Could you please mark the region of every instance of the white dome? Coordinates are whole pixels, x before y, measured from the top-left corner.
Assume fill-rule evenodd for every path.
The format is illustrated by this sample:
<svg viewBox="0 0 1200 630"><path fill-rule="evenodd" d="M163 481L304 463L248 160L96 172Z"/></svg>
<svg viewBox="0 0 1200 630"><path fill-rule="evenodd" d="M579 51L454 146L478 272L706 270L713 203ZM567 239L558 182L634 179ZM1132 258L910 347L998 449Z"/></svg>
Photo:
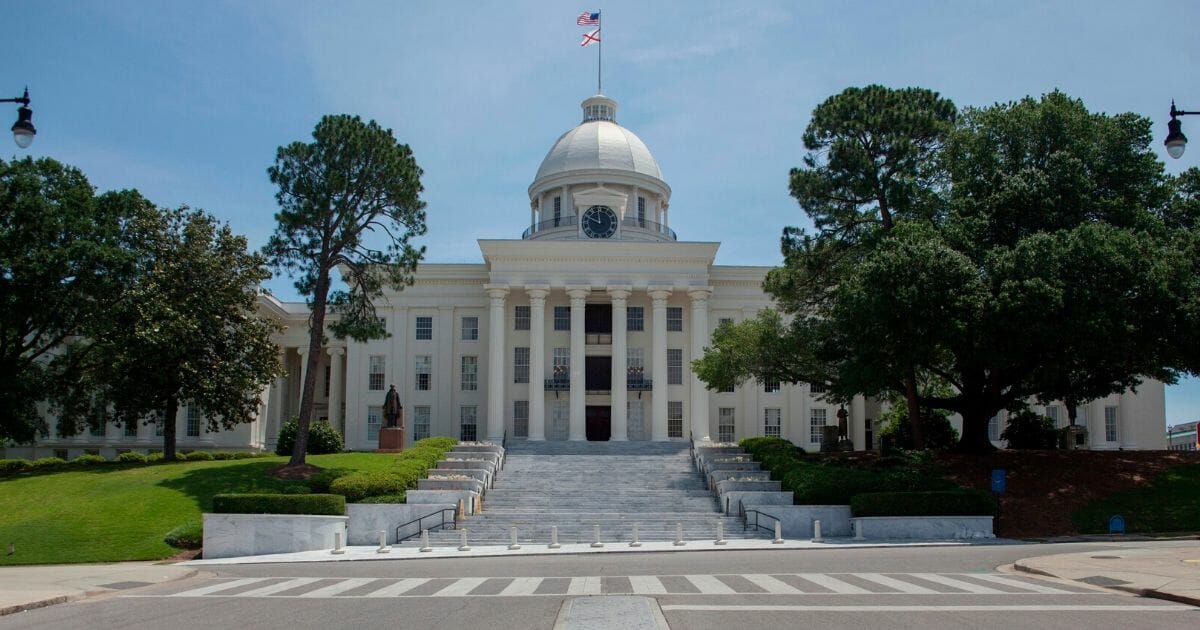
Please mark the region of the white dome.
<svg viewBox="0 0 1200 630"><path fill-rule="evenodd" d="M581 124L562 135L548 152L537 172L535 182L551 176L572 171L603 170L632 172L662 180L662 174L657 162L644 143L634 133L615 123L616 103L607 97L598 94L584 101L585 119Z"/></svg>

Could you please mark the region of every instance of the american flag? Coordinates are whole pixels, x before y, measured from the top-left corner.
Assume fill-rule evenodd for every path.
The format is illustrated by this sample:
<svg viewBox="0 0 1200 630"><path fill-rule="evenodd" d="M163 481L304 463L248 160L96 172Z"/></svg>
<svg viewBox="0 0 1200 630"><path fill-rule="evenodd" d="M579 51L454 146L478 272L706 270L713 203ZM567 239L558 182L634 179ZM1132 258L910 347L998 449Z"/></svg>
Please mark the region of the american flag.
<svg viewBox="0 0 1200 630"><path fill-rule="evenodd" d="M577 18L577 25L599 25L600 21L600 13L598 12L594 13L585 11Z"/></svg>

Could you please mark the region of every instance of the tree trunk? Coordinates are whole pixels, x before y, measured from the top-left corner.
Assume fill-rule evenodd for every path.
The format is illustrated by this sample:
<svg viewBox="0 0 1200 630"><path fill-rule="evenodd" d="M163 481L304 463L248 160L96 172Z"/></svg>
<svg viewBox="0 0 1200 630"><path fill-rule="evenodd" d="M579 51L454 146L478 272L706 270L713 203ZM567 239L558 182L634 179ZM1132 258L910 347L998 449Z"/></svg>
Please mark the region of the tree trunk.
<svg viewBox="0 0 1200 630"><path fill-rule="evenodd" d="M921 417L915 371L911 366L905 378L905 395L907 411L912 440L911 448L918 450L924 450L924 441L921 423Z"/></svg>
<svg viewBox="0 0 1200 630"><path fill-rule="evenodd" d="M1067 407L1067 411L1069 426L1076 426L1078 401L1068 396L1064 401L1065 406Z"/></svg>
<svg viewBox="0 0 1200 630"><path fill-rule="evenodd" d="M176 461L176 422L179 405L177 398L173 395L168 397L163 419L163 457L164 461Z"/></svg>
<svg viewBox="0 0 1200 630"><path fill-rule="evenodd" d="M990 417L978 411L962 412L962 435L955 450L962 453L977 454L988 453L996 450L988 435L988 425Z"/></svg>
<svg viewBox="0 0 1200 630"><path fill-rule="evenodd" d="M307 443L314 405L314 399L316 387L317 369L324 338L324 323L327 305L327 296L330 285L329 271L323 271L318 278L315 288L310 326L309 348L305 359L304 380L301 385L302 393L298 425L291 457L287 466L297 466L304 465L306 461Z"/></svg>

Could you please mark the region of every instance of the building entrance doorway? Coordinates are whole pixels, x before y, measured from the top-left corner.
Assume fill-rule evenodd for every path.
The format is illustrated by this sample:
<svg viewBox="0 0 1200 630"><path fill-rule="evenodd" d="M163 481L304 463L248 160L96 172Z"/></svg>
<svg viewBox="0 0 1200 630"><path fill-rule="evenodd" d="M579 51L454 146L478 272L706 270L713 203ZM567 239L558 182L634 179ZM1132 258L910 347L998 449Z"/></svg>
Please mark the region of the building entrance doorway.
<svg viewBox="0 0 1200 630"><path fill-rule="evenodd" d="M586 406L586 439L589 441L609 441L611 434L611 406Z"/></svg>

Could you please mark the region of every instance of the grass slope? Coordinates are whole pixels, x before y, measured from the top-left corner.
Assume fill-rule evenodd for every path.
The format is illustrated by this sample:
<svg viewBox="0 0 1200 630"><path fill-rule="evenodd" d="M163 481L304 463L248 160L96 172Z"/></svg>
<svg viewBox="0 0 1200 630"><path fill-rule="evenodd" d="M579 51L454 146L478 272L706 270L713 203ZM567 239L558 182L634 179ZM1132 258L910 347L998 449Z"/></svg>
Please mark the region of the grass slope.
<svg viewBox="0 0 1200 630"><path fill-rule="evenodd" d="M1200 532L1200 465L1188 465L1170 469L1157 477L1150 485L1116 493L1078 509L1072 515L1075 526L1081 533L1108 533L1108 519L1114 515L1120 515L1125 519L1127 532L1149 534L1176 532Z"/></svg>
<svg viewBox="0 0 1200 630"><path fill-rule="evenodd" d="M147 465L109 464L61 472L21 474L0 479L0 565L154 560L169 557L179 551L162 542L165 534L176 526L200 519L200 513L210 510L212 496L219 493L260 491L275 492L303 482L283 481L270 476L267 471L285 461L285 457L273 458ZM385 469L395 461L395 455L368 453L308 456L308 462L319 467L364 470ZM15 544L15 554L6 555L10 543Z"/></svg>

